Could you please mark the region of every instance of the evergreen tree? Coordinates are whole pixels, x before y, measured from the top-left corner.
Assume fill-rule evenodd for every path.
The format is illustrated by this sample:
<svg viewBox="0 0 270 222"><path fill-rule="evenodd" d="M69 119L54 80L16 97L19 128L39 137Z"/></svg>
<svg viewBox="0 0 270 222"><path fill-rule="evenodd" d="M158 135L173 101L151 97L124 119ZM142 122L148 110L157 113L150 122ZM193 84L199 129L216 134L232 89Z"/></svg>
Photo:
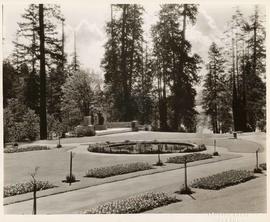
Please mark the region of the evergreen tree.
<svg viewBox="0 0 270 222"><path fill-rule="evenodd" d="M228 94L228 79L225 72L225 60L223 57L221 49L215 44L217 43L212 43L209 50L209 61L207 65L208 72L204 81L203 100L203 107L206 113L206 115L210 116L212 128L214 133L227 132L231 124L230 110L231 110L230 102L229 102L223 98L230 98L230 94Z"/></svg>
<svg viewBox="0 0 270 222"><path fill-rule="evenodd" d="M168 117L170 117L170 126L173 131L178 131L183 128L187 131L194 131L196 124L195 98L196 92L193 87L198 81L198 70L200 69L199 65L201 61L200 57L196 54L190 56L191 48L191 44L187 41L185 36L187 21L196 22L197 6L192 4L166 4L161 6L161 9L159 13L159 20L157 24L153 26L152 33L154 45L154 54L158 67L156 75L158 80L159 96L159 100L160 126L161 130L168 130ZM171 110L172 114L167 113Z"/></svg>
<svg viewBox="0 0 270 222"><path fill-rule="evenodd" d="M265 83L263 80L265 75L265 32L263 22L259 16L258 9L255 5L254 15L247 20L243 16L238 8L232 18L228 37L231 39L231 52L229 54L231 62L228 67L231 74L232 107L233 115L234 130L247 131L254 131L259 123L264 123L265 121L266 88ZM260 124L262 127L264 124Z"/></svg>
<svg viewBox="0 0 270 222"><path fill-rule="evenodd" d="M151 57L151 53L149 53L147 46L146 46L144 54L143 64L142 68L142 72L137 74L135 80L134 92L135 92L137 111L138 115L136 116L138 120L139 120L141 124L150 124L152 119L153 111L153 97L152 95L154 71L153 64L153 60Z"/></svg>
<svg viewBox="0 0 270 222"><path fill-rule="evenodd" d="M62 40L57 30L57 26L61 21L63 27L63 17L60 12L60 7L57 5L45 4L47 5L39 4L41 5L32 4L24 11L26 12L22 15L23 21L18 23L19 27L17 34L17 39L15 43L15 49L13 59L14 64L18 71L22 69L22 64L27 64L28 68L28 74L24 76L22 81L25 87L22 91L26 105L28 106L40 115L41 121L40 120L42 134L41 138L46 138L46 120L47 106L49 106L48 113L54 112L60 119L60 108L50 109L52 107L57 107L61 98L62 93L58 91L60 90L65 78L64 71L65 58L64 49L64 33L62 33ZM50 98L55 98L57 99L47 101L46 95ZM53 95L50 93L56 93Z"/></svg>
<svg viewBox="0 0 270 222"><path fill-rule="evenodd" d="M4 108L6 107L8 99L15 98L16 94L14 93L16 89L16 81L18 81L17 77L17 73L16 70L9 60L4 60L3 63L3 104Z"/></svg>
<svg viewBox="0 0 270 222"><path fill-rule="evenodd" d="M108 40L105 46L105 55L102 63L105 73L105 82L107 91L106 95L110 94L113 101L113 109L115 110L112 114L113 119L128 121L133 120L136 115L136 110L134 90L135 78L141 73L143 61L142 60L142 55L143 51L142 46L143 41L142 16L143 9L142 6L134 4L118 4L114 5L111 5L111 21L107 23L106 31L108 35Z"/></svg>
<svg viewBox="0 0 270 222"><path fill-rule="evenodd" d="M249 129L255 130L259 122L266 122L266 86L263 80L265 76L266 64L265 60L266 56L265 41L265 30L264 26L263 17L259 17L259 11L258 6L255 6L254 13L249 19L248 23L246 23L245 29L246 33L249 37L247 40L248 50L247 59L245 68L246 72L246 100L248 124ZM265 130L265 125L260 127Z"/></svg>

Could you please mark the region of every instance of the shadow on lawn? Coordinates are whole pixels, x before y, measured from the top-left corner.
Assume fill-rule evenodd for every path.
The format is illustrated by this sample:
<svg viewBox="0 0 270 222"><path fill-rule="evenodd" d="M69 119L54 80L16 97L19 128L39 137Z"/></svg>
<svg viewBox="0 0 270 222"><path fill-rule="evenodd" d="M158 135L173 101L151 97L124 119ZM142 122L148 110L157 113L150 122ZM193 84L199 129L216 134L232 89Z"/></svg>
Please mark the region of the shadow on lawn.
<svg viewBox="0 0 270 222"><path fill-rule="evenodd" d="M195 200L197 199L193 196L191 195L196 192L192 191L191 190L191 194L184 194L180 192L182 191L175 191L174 193L181 195L186 195L190 196L193 200Z"/></svg>

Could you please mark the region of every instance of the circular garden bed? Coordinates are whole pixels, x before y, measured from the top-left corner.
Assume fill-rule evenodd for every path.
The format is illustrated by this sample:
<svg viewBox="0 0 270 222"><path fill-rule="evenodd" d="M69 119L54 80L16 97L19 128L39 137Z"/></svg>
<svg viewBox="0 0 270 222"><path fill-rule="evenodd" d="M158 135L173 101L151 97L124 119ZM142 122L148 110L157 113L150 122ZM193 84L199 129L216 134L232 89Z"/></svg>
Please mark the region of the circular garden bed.
<svg viewBox="0 0 270 222"><path fill-rule="evenodd" d="M89 145L88 150L90 152L102 153L121 154L147 154L170 153L178 153L197 152L206 150L206 148L204 144L200 145L190 143L178 142L169 142L147 141L139 141L141 142L135 141L125 141L123 142L111 142L91 144Z"/></svg>

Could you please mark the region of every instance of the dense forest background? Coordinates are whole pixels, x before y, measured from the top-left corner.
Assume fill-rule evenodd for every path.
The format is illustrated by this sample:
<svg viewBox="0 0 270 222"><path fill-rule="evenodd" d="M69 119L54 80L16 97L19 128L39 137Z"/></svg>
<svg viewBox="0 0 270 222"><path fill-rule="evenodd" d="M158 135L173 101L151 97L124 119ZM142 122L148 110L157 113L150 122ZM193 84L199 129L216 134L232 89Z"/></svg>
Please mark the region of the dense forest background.
<svg viewBox="0 0 270 222"><path fill-rule="evenodd" d="M44 4L27 6L19 22L12 55L4 59L3 66L4 140L8 142L41 139L46 139L54 132L62 134L74 129L95 107L101 107L106 114L108 121L128 121L137 120L142 124L151 124L156 131L196 132L199 124L207 125L215 133L224 133L232 131L255 131L256 129L265 130L266 120L266 70L265 59L266 55L265 42L265 16L259 13L258 6L254 6L253 14L244 17L239 6L235 11L224 33L204 51L208 51L208 61L203 61L200 55L193 52L191 42L185 33L196 24L200 6L192 4L165 4L160 6L157 22L151 26L150 40L145 38L143 26L144 22L143 17L144 9L143 5L131 4L111 4L110 19L105 25L106 37L105 51L101 64L104 75L104 80L94 71L85 70L81 65L79 56L76 49L76 37L74 43L74 52L70 55L65 52L65 21L60 5ZM198 105L203 107L203 117L198 112ZM207 70L206 75L200 75L203 68Z"/></svg>

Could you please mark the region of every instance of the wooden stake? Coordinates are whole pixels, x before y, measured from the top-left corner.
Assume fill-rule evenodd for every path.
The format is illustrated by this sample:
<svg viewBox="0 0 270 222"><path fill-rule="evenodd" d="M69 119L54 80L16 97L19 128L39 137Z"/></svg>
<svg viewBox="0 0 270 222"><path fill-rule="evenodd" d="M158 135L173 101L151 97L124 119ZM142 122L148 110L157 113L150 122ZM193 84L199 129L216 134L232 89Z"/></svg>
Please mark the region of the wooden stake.
<svg viewBox="0 0 270 222"><path fill-rule="evenodd" d="M258 153L259 149L257 150L256 151L256 168L258 169L259 168L258 163Z"/></svg>
<svg viewBox="0 0 270 222"><path fill-rule="evenodd" d="M187 192L187 163L186 156L184 156L184 161L185 175L185 189Z"/></svg>
<svg viewBox="0 0 270 222"><path fill-rule="evenodd" d="M69 185L71 185L72 173L72 150L70 153L70 180Z"/></svg>
<svg viewBox="0 0 270 222"><path fill-rule="evenodd" d="M33 214L36 215L36 208L37 210L36 201L36 181L34 181L33 188Z"/></svg>

